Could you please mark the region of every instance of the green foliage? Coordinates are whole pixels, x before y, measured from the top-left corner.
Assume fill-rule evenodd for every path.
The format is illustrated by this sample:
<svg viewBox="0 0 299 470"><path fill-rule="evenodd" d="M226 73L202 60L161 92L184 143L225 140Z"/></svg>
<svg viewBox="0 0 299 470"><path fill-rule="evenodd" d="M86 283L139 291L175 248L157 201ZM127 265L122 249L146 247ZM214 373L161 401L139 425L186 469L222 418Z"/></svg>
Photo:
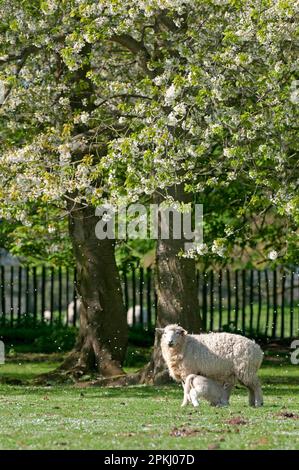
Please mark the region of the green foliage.
<svg viewBox="0 0 299 470"><path fill-rule="evenodd" d="M140 326L134 326L129 329L129 341L131 345L141 347L149 347L153 345L154 341L155 333L155 329L153 328L149 330L146 330Z"/></svg>
<svg viewBox="0 0 299 470"><path fill-rule="evenodd" d="M145 264L151 264L154 259L155 240L147 240L137 239L135 240L130 240L119 242L116 246L116 261L119 268L122 269L127 265L142 266L148 257L148 263Z"/></svg>
<svg viewBox="0 0 299 470"><path fill-rule="evenodd" d="M70 351L74 346L77 334L77 329L73 327L62 327L60 328L55 326L46 334L39 335L34 341L33 346L33 350L49 353L60 351Z"/></svg>
<svg viewBox="0 0 299 470"><path fill-rule="evenodd" d="M19 348L29 350L32 352L37 352L50 353L55 352L68 351L72 349L75 343L75 339L77 334L77 329L73 327L68 327L57 324L50 325L39 323L40 322L35 323L29 320L30 321L22 322L20 325L11 327L9 326L0 326L0 337L8 347L10 352Z"/></svg>
<svg viewBox="0 0 299 470"><path fill-rule="evenodd" d="M27 265L70 266L74 265L73 253L68 233L67 217L62 217L61 209L50 206L44 205L31 204L28 208L27 215L30 214L30 219L23 223L22 220L14 222L10 221L2 221L0 228L0 245L16 256Z"/></svg>
<svg viewBox="0 0 299 470"><path fill-rule="evenodd" d="M149 362L151 354L151 350L147 347L145 347L145 344L141 343L143 347L136 347L132 342L132 338L131 336L130 344L127 350L126 357L124 364L124 368L140 368L144 366Z"/></svg>
<svg viewBox="0 0 299 470"><path fill-rule="evenodd" d="M1 138L3 145L0 161L0 217L15 226L10 237L10 246L17 255L24 254L30 261L46 259L57 265L72 258L66 235L67 223L61 220L78 203L96 206L105 202L122 205L138 201L149 202L157 192L181 183L205 205L205 249L190 254L204 263L227 262L246 253L250 263L273 261L298 263L298 225L299 219L298 174L298 31L295 19L298 13L296 2L263 0L221 2L188 0L142 1L69 1L45 0L41 2L2 0L0 38ZM119 252L119 258L138 260L145 247L133 245Z"/></svg>
<svg viewBox="0 0 299 470"><path fill-rule="evenodd" d="M22 317L20 323L10 326L9 324L0 326L0 339L3 340L7 347L7 353L13 354L15 352L54 353L70 351L74 346L77 333L77 328L69 326L63 326L58 321L54 321L52 325L44 323L34 320L33 316L29 315ZM136 361L143 365L149 357L149 353L144 349L151 347L154 341L154 329L150 330L146 330L136 326L129 329L129 347L125 365L131 366L136 365Z"/></svg>

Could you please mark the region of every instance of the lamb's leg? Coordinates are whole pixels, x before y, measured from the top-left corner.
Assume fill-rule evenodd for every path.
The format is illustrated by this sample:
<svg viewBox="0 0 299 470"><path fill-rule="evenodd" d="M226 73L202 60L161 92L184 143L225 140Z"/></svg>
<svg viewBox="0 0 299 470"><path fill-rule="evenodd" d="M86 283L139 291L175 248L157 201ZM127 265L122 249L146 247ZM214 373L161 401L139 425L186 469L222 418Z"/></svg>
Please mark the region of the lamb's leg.
<svg viewBox="0 0 299 470"><path fill-rule="evenodd" d="M183 401L181 405L181 407L183 407L187 405L190 401L190 399L189 394L184 393L184 396Z"/></svg>
<svg viewBox="0 0 299 470"><path fill-rule="evenodd" d="M199 405L199 403L197 397L197 393L195 389L194 388L192 389L191 390L189 395L192 403L194 407L200 406Z"/></svg>

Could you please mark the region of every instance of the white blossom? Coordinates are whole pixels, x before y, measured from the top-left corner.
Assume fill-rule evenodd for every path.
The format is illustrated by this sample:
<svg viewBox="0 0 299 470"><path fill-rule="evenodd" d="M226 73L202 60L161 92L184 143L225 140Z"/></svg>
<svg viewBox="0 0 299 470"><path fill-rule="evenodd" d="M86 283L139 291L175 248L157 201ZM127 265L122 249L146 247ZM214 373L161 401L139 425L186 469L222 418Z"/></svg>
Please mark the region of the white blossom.
<svg viewBox="0 0 299 470"><path fill-rule="evenodd" d="M212 246L212 252L220 257L224 257L226 249L225 245L224 245L223 241L219 240L214 240Z"/></svg>
<svg viewBox="0 0 299 470"><path fill-rule="evenodd" d="M180 103L178 104L174 107L174 111L173 109L175 115L184 116L186 113L186 105L184 103Z"/></svg>
<svg viewBox="0 0 299 470"><path fill-rule="evenodd" d="M278 255L278 254L276 250L273 250L269 252L268 257L269 259L273 261L277 259Z"/></svg>
<svg viewBox="0 0 299 470"><path fill-rule="evenodd" d="M177 125L178 121L174 113L172 111L168 116L167 122L169 126L173 126L173 127Z"/></svg>
<svg viewBox="0 0 299 470"><path fill-rule="evenodd" d="M88 112L84 112L83 113L82 112L80 116L80 120L83 124L87 124L89 120L90 117Z"/></svg>
<svg viewBox="0 0 299 470"><path fill-rule="evenodd" d="M173 84L166 90L165 97L165 104L170 105L171 105L178 95L179 93L179 89Z"/></svg>
<svg viewBox="0 0 299 470"><path fill-rule="evenodd" d="M164 80L164 79L163 75L162 75L155 77L153 81L154 81L155 85L160 86L163 84Z"/></svg>

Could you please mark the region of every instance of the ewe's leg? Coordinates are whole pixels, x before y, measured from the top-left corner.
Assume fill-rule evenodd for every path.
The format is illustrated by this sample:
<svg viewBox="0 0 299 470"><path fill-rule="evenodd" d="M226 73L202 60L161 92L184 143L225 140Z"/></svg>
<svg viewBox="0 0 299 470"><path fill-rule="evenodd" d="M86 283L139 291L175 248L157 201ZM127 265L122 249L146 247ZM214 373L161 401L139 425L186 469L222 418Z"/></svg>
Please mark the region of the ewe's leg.
<svg viewBox="0 0 299 470"><path fill-rule="evenodd" d="M249 383L245 384L249 391L249 405L252 406L258 407L263 405L263 396L261 386L258 377L256 377Z"/></svg>
<svg viewBox="0 0 299 470"><path fill-rule="evenodd" d="M217 404L217 406L221 407L228 406L229 406L229 398L226 394L225 396L223 396Z"/></svg>
<svg viewBox="0 0 299 470"><path fill-rule="evenodd" d="M228 384L228 383L224 385L224 393L221 401L222 403L222 405L227 406L229 405L229 402L231 394L234 388L234 384Z"/></svg>
<svg viewBox="0 0 299 470"><path fill-rule="evenodd" d="M263 406L263 395L259 379L257 378L254 389L255 403L255 405L256 407Z"/></svg>
<svg viewBox="0 0 299 470"><path fill-rule="evenodd" d="M254 389L252 387L248 386L247 386L249 394L249 405L251 406L255 406L255 398Z"/></svg>
<svg viewBox="0 0 299 470"><path fill-rule="evenodd" d="M199 405L199 403L197 397L197 393L195 389L194 388L192 389L191 390L189 395L192 403L194 407L200 406Z"/></svg>
<svg viewBox="0 0 299 470"><path fill-rule="evenodd" d="M229 406L229 403L226 401L221 400L216 406L219 407L224 407Z"/></svg>

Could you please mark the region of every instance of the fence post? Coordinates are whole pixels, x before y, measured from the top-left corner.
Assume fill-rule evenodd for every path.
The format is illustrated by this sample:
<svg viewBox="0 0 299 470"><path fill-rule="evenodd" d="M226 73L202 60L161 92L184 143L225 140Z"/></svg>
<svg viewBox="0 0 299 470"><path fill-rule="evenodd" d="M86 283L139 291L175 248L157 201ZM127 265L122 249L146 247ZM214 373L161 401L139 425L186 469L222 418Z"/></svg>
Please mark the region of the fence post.
<svg viewBox="0 0 299 470"><path fill-rule="evenodd" d="M205 270L203 273L203 282L202 289L203 303L202 301L203 309L203 327L206 332L207 328L207 274Z"/></svg>
<svg viewBox="0 0 299 470"><path fill-rule="evenodd" d="M246 272L243 268L242 273L242 333L245 334L246 322Z"/></svg>
<svg viewBox="0 0 299 470"><path fill-rule="evenodd" d="M37 316L37 273L35 265L33 268L33 305L33 309L34 321L36 324Z"/></svg>
<svg viewBox="0 0 299 470"><path fill-rule="evenodd" d="M46 301L45 302L46 288L46 269L44 265L42 268L41 291L41 319L43 323L44 321L44 316Z"/></svg>
<svg viewBox="0 0 299 470"><path fill-rule="evenodd" d="M250 335L252 335L253 331L253 325L254 307L254 273L253 269L251 269L250 274L250 323L249 327Z"/></svg>
<svg viewBox="0 0 299 470"><path fill-rule="evenodd" d="M151 272L150 268L147 268L146 274L147 284L147 303L148 321L148 327L150 330L152 326L151 315Z"/></svg>
<svg viewBox="0 0 299 470"><path fill-rule="evenodd" d="M18 273L18 303L17 318L17 322L19 326L21 320L22 306L22 268L23 267L19 266Z"/></svg>
<svg viewBox="0 0 299 470"><path fill-rule="evenodd" d="M282 272L282 283L281 310L281 339L285 338L284 337L285 329L285 316L284 318L285 310L285 292L286 274L284 270Z"/></svg>
<svg viewBox="0 0 299 470"><path fill-rule="evenodd" d="M144 278L144 274L143 267L140 267L139 270L139 294L140 312L140 325L142 326L144 325L144 321L143 300L143 296Z"/></svg>
<svg viewBox="0 0 299 470"><path fill-rule="evenodd" d="M60 326L62 323L62 270L61 266L59 266L58 275L58 285L59 283L58 290L58 303L59 321Z"/></svg>
<svg viewBox="0 0 299 470"><path fill-rule="evenodd" d="M238 329L239 311L239 279L238 270L236 270L235 273L235 328Z"/></svg>
<svg viewBox="0 0 299 470"><path fill-rule="evenodd" d="M222 270L220 269L218 277L218 293L219 311L219 330L221 330L222 326Z"/></svg>
<svg viewBox="0 0 299 470"><path fill-rule="evenodd" d="M277 306L277 273L276 269L274 269L273 274L273 315L272 334L272 338L276 338L277 320L278 313Z"/></svg>
<svg viewBox="0 0 299 470"><path fill-rule="evenodd" d="M3 266L1 266L1 297L2 315L2 324L4 325L6 321L6 303L5 298L6 300L5 291L5 267Z"/></svg>
<svg viewBox="0 0 299 470"><path fill-rule="evenodd" d="M13 326L14 316L14 268L12 265L10 268L10 325Z"/></svg>
<svg viewBox="0 0 299 470"><path fill-rule="evenodd" d="M257 327L257 334L259 334L260 330L260 324L262 307L262 303L261 288L261 273L259 269L257 273L258 275L258 310Z"/></svg>
<svg viewBox="0 0 299 470"><path fill-rule="evenodd" d="M77 278L77 269L78 268L74 267L73 276L73 294L74 312L73 321L73 325L76 326L77 316Z"/></svg>
<svg viewBox="0 0 299 470"><path fill-rule="evenodd" d="M266 309L267 307L266 314L266 319L265 332L265 336L267 336L269 327L270 315L270 299L269 280L268 273L267 269L265 269L265 273L266 291L267 302Z"/></svg>
<svg viewBox="0 0 299 470"><path fill-rule="evenodd" d="M29 299L30 294L29 290L30 274L29 268L27 265L26 270L26 294L25 303L26 315L30 314L29 313Z"/></svg>
<svg viewBox="0 0 299 470"><path fill-rule="evenodd" d="M135 268L133 265L132 270L132 291L133 309L133 326L135 326L136 322L136 277Z"/></svg>
<svg viewBox="0 0 299 470"><path fill-rule="evenodd" d="M69 268L67 265L66 270L66 305L65 317L66 319L66 325L70 324L69 323L69 316L68 307L70 302L69 301Z"/></svg>
<svg viewBox="0 0 299 470"><path fill-rule="evenodd" d="M50 322L51 326L53 324L54 308L54 267L51 267L51 271L50 288L50 311L51 313L50 318Z"/></svg>
<svg viewBox="0 0 299 470"><path fill-rule="evenodd" d="M230 273L229 269L226 269L227 287L227 312L228 310L227 321L228 325L230 325L231 319L231 288L230 277Z"/></svg>
<svg viewBox="0 0 299 470"><path fill-rule="evenodd" d="M294 273L292 269L291 276L291 280L290 303L290 335L291 339L293 337L294 327Z"/></svg>
<svg viewBox="0 0 299 470"><path fill-rule="evenodd" d="M210 272L210 331L213 331L214 321L214 274L212 270Z"/></svg>

